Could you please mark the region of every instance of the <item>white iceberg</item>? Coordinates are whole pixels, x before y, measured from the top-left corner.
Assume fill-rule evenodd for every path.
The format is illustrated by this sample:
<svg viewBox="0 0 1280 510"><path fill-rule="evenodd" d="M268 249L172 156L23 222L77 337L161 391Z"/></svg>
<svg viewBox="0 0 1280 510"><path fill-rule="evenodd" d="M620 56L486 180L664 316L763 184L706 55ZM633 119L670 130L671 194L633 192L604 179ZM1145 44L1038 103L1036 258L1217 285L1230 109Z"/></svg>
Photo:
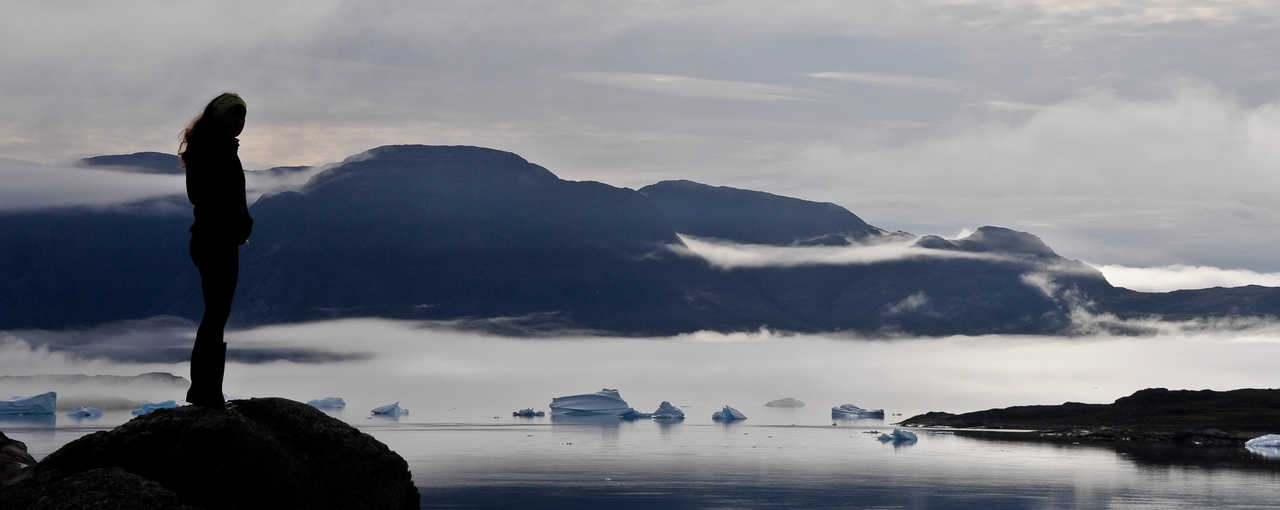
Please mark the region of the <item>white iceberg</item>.
<svg viewBox="0 0 1280 510"><path fill-rule="evenodd" d="M655 411L651 415L652 418L658 420L683 420L685 416L682 410L679 409L667 401L663 401Z"/></svg>
<svg viewBox="0 0 1280 510"><path fill-rule="evenodd" d="M618 390L605 388L595 393L566 396L553 398L550 406L553 416L614 416L635 415L639 413L628 405L626 401L621 398Z"/></svg>
<svg viewBox="0 0 1280 510"><path fill-rule="evenodd" d="M895 445L912 444L918 440L916 434L910 431L894 428L891 434L882 434L878 437L879 441L886 443L891 442Z"/></svg>
<svg viewBox="0 0 1280 510"><path fill-rule="evenodd" d="M180 406L173 400L166 400L166 401L154 403L145 403L138 409L131 410L131 414L137 416L149 414L157 410L175 408Z"/></svg>
<svg viewBox="0 0 1280 510"><path fill-rule="evenodd" d="M96 419L102 417L103 413L99 408L82 406L69 411L67 415L72 418L83 419Z"/></svg>
<svg viewBox="0 0 1280 510"><path fill-rule="evenodd" d="M400 407L398 400L397 402L387 405L376 407L370 411L373 415L397 417L409 414L409 411Z"/></svg>
<svg viewBox="0 0 1280 510"><path fill-rule="evenodd" d="M523 417L527 418L532 417L538 417L546 415L543 411L536 411L531 408L526 408L513 412L512 415L514 417Z"/></svg>
<svg viewBox="0 0 1280 510"><path fill-rule="evenodd" d="M327 398L314 399L307 402L307 404L318 409L325 410L340 410L345 408L346 404L342 398L338 397L325 397Z"/></svg>
<svg viewBox="0 0 1280 510"><path fill-rule="evenodd" d="M1268 434L1248 440L1245 444L1246 447L1273 447L1280 448L1280 434Z"/></svg>
<svg viewBox="0 0 1280 510"><path fill-rule="evenodd" d="M884 409L864 409L852 404L844 404L839 406L831 408L831 416L835 419L884 419Z"/></svg>
<svg viewBox="0 0 1280 510"><path fill-rule="evenodd" d="M1280 434L1268 434L1245 441L1245 446L1250 452L1268 459L1280 459Z"/></svg>
<svg viewBox="0 0 1280 510"><path fill-rule="evenodd" d="M729 406L725 405L721 411L713 413L712 418L714 421L729 422L740 420L745 420L746 416L739 411Z"/></svg>
<svg viewBox="0 0 1280 510"><path fill-rule="evenodd" d="M0 400L0 416L27 415L37 415L54 414L56 411L56 392L47 392L45 393L27 397L17 396L13 397L7 400Z"/></svg>

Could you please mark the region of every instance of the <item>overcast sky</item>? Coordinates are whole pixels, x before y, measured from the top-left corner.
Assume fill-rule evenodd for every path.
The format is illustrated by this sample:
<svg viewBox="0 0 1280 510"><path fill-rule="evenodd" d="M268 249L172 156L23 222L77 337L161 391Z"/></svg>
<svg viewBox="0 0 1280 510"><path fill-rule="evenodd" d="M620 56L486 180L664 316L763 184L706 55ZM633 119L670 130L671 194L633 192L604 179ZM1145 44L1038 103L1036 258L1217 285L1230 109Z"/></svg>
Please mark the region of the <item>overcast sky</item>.
<svg viewBox="0 0 1280 510"><path fill-rule="evenodd" d="M175 152L179 131L213 94L238 90L250 105L240 156L251 166L323 163L385 143L475 144L513 151L567 179L592 179L630 188L676 177L836 202L883 229L945 234L992 223L1036 233L1063 255L1100 264L1137 266L1188 265L1280 272L1280 175L1280 66L1280 4L1242 1L1061 2L1055 1L758 2L313 2L268 9L260 2L111 2L72 7L60 2L10 3L0 26L0 158L59 164L84 155L150 150ZM48 186L67 185L63 175Z"/></svg>

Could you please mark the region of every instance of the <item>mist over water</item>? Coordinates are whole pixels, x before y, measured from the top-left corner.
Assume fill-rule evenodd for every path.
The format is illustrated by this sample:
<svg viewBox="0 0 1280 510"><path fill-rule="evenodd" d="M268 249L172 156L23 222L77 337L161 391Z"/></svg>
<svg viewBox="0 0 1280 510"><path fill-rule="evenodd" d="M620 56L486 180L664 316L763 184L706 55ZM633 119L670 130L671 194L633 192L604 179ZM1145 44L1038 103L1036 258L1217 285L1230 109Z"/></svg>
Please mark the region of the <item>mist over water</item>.
<svg viewBox="0 0 1280 510"><path fill-rule="evenodd" d="M615 338L580 336L511 338L451 329L450 324L361 318L234 330L227 335L231 348L262 352L327 352L344 361L317 362L315 357L228 363L225 390L230 397L279 396L302 401L331 395L346 399L347 410L329 413L375 436L406 458L423 495L423 506L484 507L532 497L548 508L586 505L694 507L962 506L976 504L989 508L1117 507L1186 508L1265 505L1280 474L1276 463L1251 458L1242 449L1228 451L1207 470L1196 456L1172 463L1109 448L986 441L921 430L918 444L894 448L863 432L890 430L891 423L928 410L960 412L1013 405L1111 401L1145 387L1225 389L1280 386L1273 362L1280 354L1280 325L1254 322L1163 328L1154 336L1004 336L874 339L843 335L792 335L768 331L733 333L700 332L665 338ZM86 356L46 346L72 344L62 333L82 342L93 333L44 331L0 333L0 372L7 375L73 373L130 375L157 370L187 376L187 363L120 361L153 359L135 355ZM511 411L527 407L544 410L554 396L595 391L615 387L632 406L647 413L665 399L683 408L688 419L676 424L613 421L603 424L567 423L550 418L512 418ZM132 417L117 409L96 421L74 421L61 414L50 420L0 421L0 431L25 442L36 459L87 433L110 428ZM844 403L886 410L886 420L831 423L829 407ZM116 328L111 338L93 343L96 354L147 345ZM711 422L710 414L726 403L746 413L747 421L727 426ZM411 413L397 420L367 417L369 408L397 401ZM808 404L796 409L764 408L765 401L792 396ZM182 399L181 389L156 388L151 400ZM0 386L1 398L18 389ZM84 388L48 388L66 392Z"/></svg>
<svg viewBox="0 0 1280 510"><path fill-rule="evenodd" d="M1280 356L1280 326L1269 324L1234 330L1207 329L1140 337L1087 336L1083 337L1007 336L877 339L840 335L793 335L771 332L727 333L700 332L665 338L560 337L552 338L508 338L448 329L437 323L372 319L348 319L231 331L227 336L232 350L324 352L352 360L327 363L280 361L229 363L225 391L233 397L280 396L304 401L325 396L341 396L357 411L397 400L412 410L414 419L471 421L526 407L544 408L553 396L617 388L633 407L648 412L664 399L685 407L692 420L702 420L724 403L750 411L773 399L789 396L808 402L811 413L777 417L778 423L825 423L825 408L845 402L907 414L929 410L964 411L1031 403L1108 402L1142 388L1213 389L1280 386L1280 378L1270 361ZM30 346L18 332L0 337L0 371L9 375L64 373L119 374L165 371L186 376L187 363L132 363L80 357ZM44 341L58 332L40 332Z"/></svg>

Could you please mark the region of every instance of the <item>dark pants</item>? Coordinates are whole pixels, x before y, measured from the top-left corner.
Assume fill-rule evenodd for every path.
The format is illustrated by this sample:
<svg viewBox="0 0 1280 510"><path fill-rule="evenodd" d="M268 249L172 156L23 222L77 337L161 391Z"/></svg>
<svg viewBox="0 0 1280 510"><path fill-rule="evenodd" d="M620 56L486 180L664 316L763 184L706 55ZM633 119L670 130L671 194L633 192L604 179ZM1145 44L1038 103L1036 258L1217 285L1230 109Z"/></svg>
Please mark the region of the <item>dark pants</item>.
<svg viewBox="0 0 1280 510"><path fill-rule="evenodd" d="M230 315L232 303L238 280L238 246L232 243L204 240L193 236L190 245L190 255L200 273L204 307L204 312L196 336L196 344L220 344L223 340L223 331Z"/></svg>

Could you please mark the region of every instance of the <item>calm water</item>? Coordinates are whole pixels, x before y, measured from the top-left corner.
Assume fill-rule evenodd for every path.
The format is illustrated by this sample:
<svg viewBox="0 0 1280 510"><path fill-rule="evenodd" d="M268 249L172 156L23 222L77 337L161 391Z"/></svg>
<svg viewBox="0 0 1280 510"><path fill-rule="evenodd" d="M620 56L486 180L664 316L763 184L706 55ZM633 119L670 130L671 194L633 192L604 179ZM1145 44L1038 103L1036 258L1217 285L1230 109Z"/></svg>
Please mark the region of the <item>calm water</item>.
<svg viewBox="0 0 1280 510"><path fill-rule="evenodd" d="M1243 450L1133 450L976 439L922 430L917 444L897 447L876 441L868 431L892 429L882 421L830 422L829 407L846 402L908 416L923 410L963 411L1022 403L1107 402L1142 387L1219 388L1280 386L1270 363L1280 351L1272 330L1127 338L1000 337L878 341L833 337L702 334L670 339L504 339L385 321L338 321L327 323L243 331L231 336L232 345L299 346L374 353L371 359L333 364L276 363L229 366L227 391L234 396L278 395L302 400L332 395L346 398L348 410L333 414L382 440L408 460L426 508L488 506L722 508L762 507L955 508L1273 508L1280 503L1280 463L1251 457ZM664 399L684 408L688 420L668 425L648 421L590 424L510 417L514 408L545 408L552 396L607 388L617 387L633 407L650 412ZM10 373L136 373L152 369L186 373L184 365L124 364L72 359L38 351L22 352L9 345L2 366ZM0 430L27 443L37 459L89 431L109 428L128 419L128 412L112 412L97 421L0 422ZM412 413L398 420L367 419L367 409L397 400ZM748 415L748 421L727 426L713 423L709 415L727 402ZM793 409L764 408L764 401L787 396L799 398L809 406Z"/></svg>

